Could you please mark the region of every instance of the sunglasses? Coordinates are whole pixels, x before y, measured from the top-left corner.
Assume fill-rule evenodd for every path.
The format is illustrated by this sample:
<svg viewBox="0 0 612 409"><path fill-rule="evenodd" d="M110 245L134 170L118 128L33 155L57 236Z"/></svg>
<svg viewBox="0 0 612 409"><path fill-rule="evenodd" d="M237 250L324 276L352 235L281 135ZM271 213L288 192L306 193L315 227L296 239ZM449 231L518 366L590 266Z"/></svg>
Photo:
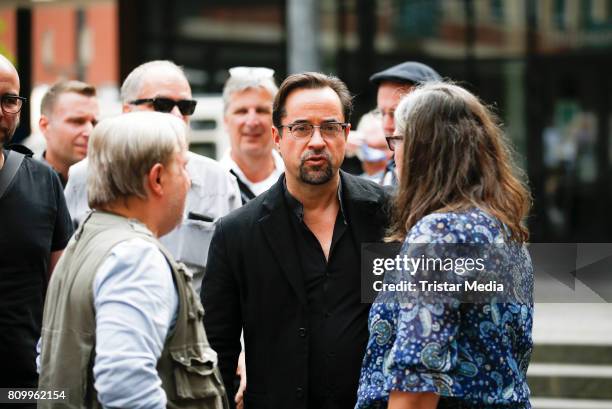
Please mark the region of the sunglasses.
<svg viewBox="0 0 612 409"><path fill-rule="evenodd" d="M168 98L148 98L144 99L139 99L128 102L133 105L152 104L153 109L158 112L169 113L173 110L174 106L178 106L178 108L181 114L186 116L191 115L194 113L197 102L196 100L189 100L185 99L181 100L175 100Z"/></svg>
<svg viewBox="0 0 612 409"><path fill-rule="evenodd" d="M230 77L239 78L264 79L269 78L273 78L275 71L272 69L264 67L252 67L240 66L228 69Z"/></svg>

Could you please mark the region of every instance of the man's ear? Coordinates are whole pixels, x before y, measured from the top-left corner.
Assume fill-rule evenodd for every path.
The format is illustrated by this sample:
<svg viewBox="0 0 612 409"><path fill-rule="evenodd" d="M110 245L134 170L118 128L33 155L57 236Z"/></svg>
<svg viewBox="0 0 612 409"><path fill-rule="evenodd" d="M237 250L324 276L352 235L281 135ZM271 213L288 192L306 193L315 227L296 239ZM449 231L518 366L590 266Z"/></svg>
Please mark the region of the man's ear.
<svg viewBox="0 0 612 409"><path fill-rule="evenodd" d="M164 191L162 182L164 169L163 165L157 162L150 170L146 176L147 183L148 189L153 195L158 196L162 196Z"/></svg>
<svg viewBox="0 0 612 409"><path fill-rule="evenodd" d="M48 129L49 124L49 120L47 116L43 114L41 114L39 121L39 128L41 132L46 139L46 133Z"/></svg>
<svg viewBox="0 0 612 409"><path fill-rule="evenodd" d="M280 145L281 135L277 128L274 126L273 125L271 129L272 131L272 136L275 146L276 147L279 152L280 150Z"/></svg>
<svg viewBox="0 0 612 409"><path fill-rule="evenodd" d="M350 132L351 126L351 125L352 124L348 123L344 131L345 133L345 139L347 139Z"/></svg>

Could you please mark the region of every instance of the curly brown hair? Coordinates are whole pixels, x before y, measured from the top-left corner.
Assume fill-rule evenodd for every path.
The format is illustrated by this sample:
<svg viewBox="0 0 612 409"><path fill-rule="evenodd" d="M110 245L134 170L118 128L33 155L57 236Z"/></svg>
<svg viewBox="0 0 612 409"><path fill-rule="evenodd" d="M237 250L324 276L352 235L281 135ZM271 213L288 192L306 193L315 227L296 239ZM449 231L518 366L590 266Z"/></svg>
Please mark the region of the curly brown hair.
<svg viewBox="0 0 612 409"><path fill-rule="evenodd" d="M531 205L531 197L522 174L512 161L512 152L494 114L475 96L459 86L446 82L435 82L420 86L403 98L395 112L396 134L404 136L404 143L397 148L403 150L403 160L400 167L398 192L394 200L392 220L387 237L388 241L404 240L408 232L422 217L436 212L465 210L470 207L477 207L489 213L506 226L508 239L523 242L528 239L529 234L524 222Z"/></svg>

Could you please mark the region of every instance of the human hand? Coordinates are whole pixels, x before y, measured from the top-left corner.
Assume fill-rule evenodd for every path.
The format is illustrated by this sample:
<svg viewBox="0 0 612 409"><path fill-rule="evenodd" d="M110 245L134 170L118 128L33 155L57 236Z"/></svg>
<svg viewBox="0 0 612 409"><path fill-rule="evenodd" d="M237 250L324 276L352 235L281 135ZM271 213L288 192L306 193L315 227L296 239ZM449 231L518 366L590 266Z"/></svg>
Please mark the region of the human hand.
<svg viewBox="0 0 612 409"><path fill-rule="evenodd" d="M244 405L243 398L244 392L246 388L247 382L245 359L244 349L239 356L238 363L236 371L236 374L240 376L240 384L237 392L235 396L234 400L236 404L236 409L243 409Z"/></svg>

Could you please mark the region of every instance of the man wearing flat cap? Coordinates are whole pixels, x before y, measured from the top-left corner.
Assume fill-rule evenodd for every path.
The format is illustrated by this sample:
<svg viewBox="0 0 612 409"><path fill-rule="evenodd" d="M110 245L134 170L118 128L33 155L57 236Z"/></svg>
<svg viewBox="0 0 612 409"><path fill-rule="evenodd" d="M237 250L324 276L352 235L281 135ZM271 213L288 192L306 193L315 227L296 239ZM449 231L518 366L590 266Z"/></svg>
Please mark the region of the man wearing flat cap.
<svg viewBox="0 0 612 409"><path fill-rule="evenodd" d="M401 135L394 135L395 128L394 121L394 112L402 97L411 91L415 86L428 81L437 81L441 80L440 75L430 67L422 63L409 61L391 67L371 75L370 80L373 84L378 86L377 97L377 108L376 112L381 116L384 133L390 150L395 151L395 146L400 147L403 141ZM397 182L397 178L395 172L395 161L391 161L388 166L382 180L382 184L395 186Z"/></svg>

